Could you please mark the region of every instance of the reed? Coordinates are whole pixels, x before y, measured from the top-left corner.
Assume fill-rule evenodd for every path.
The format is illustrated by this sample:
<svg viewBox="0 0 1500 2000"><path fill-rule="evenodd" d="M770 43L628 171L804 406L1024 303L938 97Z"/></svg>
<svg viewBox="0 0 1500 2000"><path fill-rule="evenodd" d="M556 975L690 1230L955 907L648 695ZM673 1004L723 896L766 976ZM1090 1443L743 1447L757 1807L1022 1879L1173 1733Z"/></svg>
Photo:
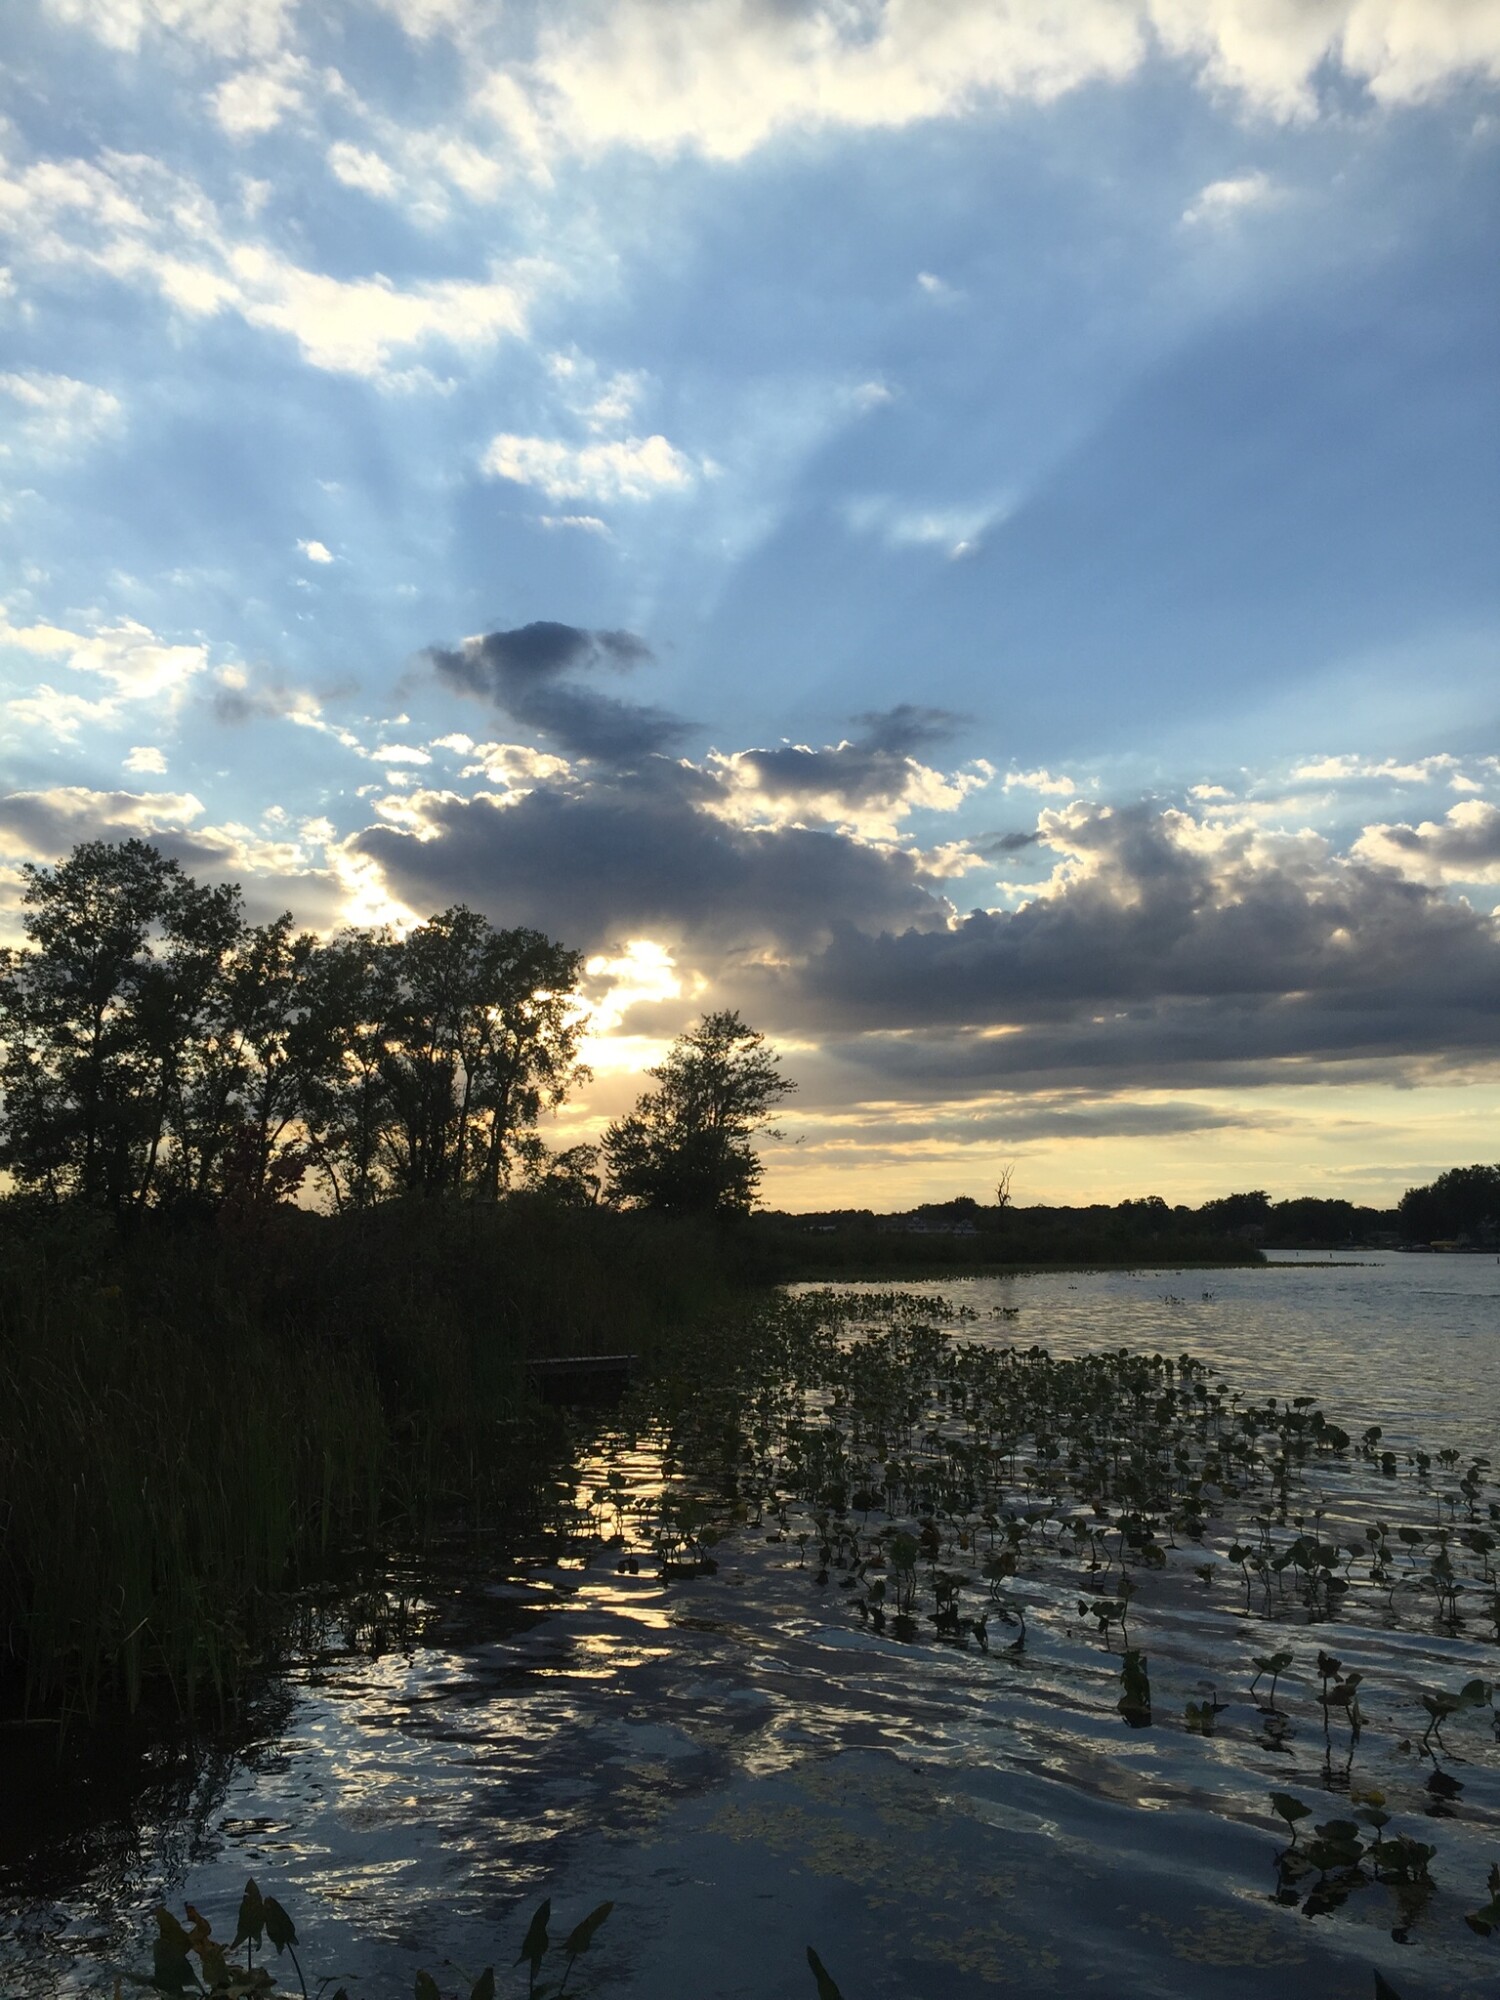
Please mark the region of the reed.
<svg viewBox="0 0 1500 2000"><path fill-rule="evenodd" d="M187 1711L206 1696L222 1700L274 1636L285 1593L317 1583L352 1552L424 1537L456 1523L505 1526L531 1513L561 1442L558 1420L529 1401L524 1367L528 1356L630 1350L660 1360L680 1326L727 1298L725 1250L712 1231L524 1202L504 1207L405 1203L346 1220L278 1210L230 1228L177 1230L154 1223L126 1238L90 1215L0 1203L0 1675L28 1712L92 1712L115 1696L133 1705L158 1683Z"/></svg>

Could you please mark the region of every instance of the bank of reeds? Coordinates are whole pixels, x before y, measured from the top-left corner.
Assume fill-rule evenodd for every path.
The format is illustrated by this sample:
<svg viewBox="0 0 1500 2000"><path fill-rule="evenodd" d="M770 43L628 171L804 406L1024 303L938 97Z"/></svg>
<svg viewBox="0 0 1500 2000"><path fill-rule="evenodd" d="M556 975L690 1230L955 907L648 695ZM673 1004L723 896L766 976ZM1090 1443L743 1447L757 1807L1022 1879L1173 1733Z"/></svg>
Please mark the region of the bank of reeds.
<svg viewBox="0 0 1500 2000"><path fill-rule="evenodd" d="M225 1695L271 1636L286 1592L325 1580L353 1552L416 1539L453 1523L523 1521L548 1474L560 1441L556 1422L527 1396L527 1356L631 1350L653 1358L679 1327L726 1302L726 1256L712 1233L525 1202L496 1209L422 1204L343 1220L280 1212L234 1226L175 1230L157 1222L127 1238L98 1218L0 1205L0 1686L32 1713L63 1714L161 1686L183 1707Z"/></svg>

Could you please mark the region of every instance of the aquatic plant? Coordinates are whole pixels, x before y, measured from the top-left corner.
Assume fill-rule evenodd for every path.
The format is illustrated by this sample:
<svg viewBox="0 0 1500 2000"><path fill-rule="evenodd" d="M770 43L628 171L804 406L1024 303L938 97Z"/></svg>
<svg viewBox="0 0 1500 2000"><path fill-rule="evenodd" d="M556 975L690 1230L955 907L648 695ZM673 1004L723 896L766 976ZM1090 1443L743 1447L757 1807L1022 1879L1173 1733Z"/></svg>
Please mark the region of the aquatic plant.
<svg viewBox="0 0 1500 2000"><path fill-rule="evenodd" d="M163 1905L153 1913L156 1930L151 1976L118 1970L115 1998L121 2000L122 1981L166 1995L197 1995L206 2000L291 2000L277 1992L277 1983L267 1966L255 1963L255 1952L266 1944L292 1961L302 2000L308 2000L308 1987L296 1954L297 1932L282 1903L263 1894L251 1878L241 1900L235 1934L227 1947L214 1939L210 1922L191 1903L185 1907L186 1924ZM565 2000L579 1959L588 1952L615 1908L612 1900L597 1905L558 1941L551 1936L552 1898L546 1898L533 1913L513 1964L526 1967L526 2000ZM805 1956L819 2000L842 2000L841 1992L815 1949L808 1945ZM493 1965L474 1976L457 1967L468 2000L496 2000L497 1984ZM437 1976L420 1969L414 1979L413 2000L446 2000ZM543 1966L554 1951L563 1959L560 1978L543 1978ZM333 1990L329 2000L352 2000L342 1983ZM334 1984L327 1976L316 1984L320 1997ZM244 1945L243 1964L230 1957Z"/></svg>

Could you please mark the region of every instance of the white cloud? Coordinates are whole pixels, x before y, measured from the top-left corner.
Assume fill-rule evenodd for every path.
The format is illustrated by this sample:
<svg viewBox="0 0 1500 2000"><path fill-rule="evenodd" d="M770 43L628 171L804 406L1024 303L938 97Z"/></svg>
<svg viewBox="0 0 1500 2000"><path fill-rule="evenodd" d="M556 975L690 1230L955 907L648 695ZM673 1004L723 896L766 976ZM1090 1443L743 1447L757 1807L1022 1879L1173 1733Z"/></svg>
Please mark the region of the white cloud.
<svg viewBox="0 0 1500 2000"><path fill-rule="evenodd" d="M205 644L170 644L146 627L130 619L80 632L46 624L16 627L0 612L0 650L11 649L29 657L56 659L73 673L94 676L108 689L102 697L78 695L41 682L30 694L6 703L7 710L23 723L49 730L63 740L73 741L84 723L110 725L126 703L148 701L169 709L177 706L191 681L208 665Z"/></svg>
<svg viewBox="0 0 1500 2000"><path fill-rule="evenodd" d="M216 122L229 137L236 139L254 138L274 129L288 113L302 108L311 70L303 59L285 54L271 62L240 71L226 79L211 93L210 102Z"/></svg>
<svg viewBox="0 0 1500 2000"><path fill-rule="evenodd" d="M167 768L165 755L161 749L153 746L133 746L123 761L123 768L132 774L149 775L164 775Z"/></svg>
<svg viewBox="0 0 1500 2000"><path fill-rule="evenodd" d="M342 184L381 199L395 199L401 185L391 165L378 154L345 141L338 141L330 147L327 156L330 169Z"/></svg>
<svg viewBox="0 0 1500 2000"><path fill-rule="evenodd" d="M601 502L646 499L665 491L682 491L692 486L702 468L659 434L572 446L557 440L503 433L492 439L481 463L488 474L539 488L552 500L589 499Z"/></svg>
<svg viewBox="0 0 1500 2000"><path fill-rule="evenodd" d="M429 280L401 288L382 273L345 280L299 266L266 244L231 234L211 200L193 183L144 156L104 153L95 161L44 161L0 174L0 230L13 239L17 251L43 279L54 270L80 269L160 295L189 321L234 311L252 326L289 335L313 367L379 378L385 376L394 353L436 341L463 348L484 346L525 329L526 285L538 278L540 266L509 278Z"/></svg>
<svg viewBox="0 0 1500 2000"><path fill-rule="evenodd" d="M1407 878L1436 888L1456 884L1500 884L1500 807L1472 797L1452 807L1440 822L1423 821L1418 824L1378 824L1365 828L1351 850L1361 858L1395 870Z"/></svg>
<svg viewBox="0 0 1500 2000"><path fill-rule="evenodd" d="M563 515L543 515L538 518L543 529L556 530L570 529L595 535L607 539L612 539L611 530L601 518L591 515L567 514Z"/></svg>
<svg viewBox="0 0 1500 2000"><path fill-rule="evenodd" d="M203 644L169 644L137 621L126 619L85 636L67 635L72 642L67 663L73 671L93 674L104 680L124 700L174 700L207 664L207 647Z"/></svg>
<svg viewBox="0 0 1500 2000"><path fill-rule="evenodd" d="M433 762L430 753L420 747L401 744L389 744L375 747L368 753L373 760L389 765L401 765L424 766Z"/></svg>
<svg viewBox="0 0 1500 2000"><path fill-rule="evenodd" d="M1079 788L1072 778L1061 774L1054 776L1046 768L1030 771L1014 771L1007 773L1003 781L1003 789L1007 792L1014 790L1027 790L1050 796L1073 797Z"/></svg>
<svg viewBox="0 0 1500 2000"><path fill-rule="evenodd" d="M940 547L951 559L971 553L989 529L1002 523L1013 510L1014 502L1007 496L956 504L922 507L889 495L862 495L846 503L843 510L845 520L854 532L876 534L892 548Z"/></svg>
<svg viewBox="0 0 1500 2000"><path fill-rule="evenodd" d="M1252 208L1262 208L1273 204L1281 198L1281 192L1265 172L1257 171L1235 178L1221 179L1205 186L1183 212L1181 219L1185 226L1224 225L1236 215Z"/></svg>
<svg viewBox="0 0 1500 2000"><path fill-rule="evenodd" d="M1433 782L1438 776L1455 770L1459 760L1449 753L1437 753L1417 760L1373 759L1353 754L1327 755L1302 761L1291 771L1293 779L1319 782L1368 780L1413 783Z"/></svg>
<svg viewBox="0 0 1500 2000"><path fill-rule="evenodd" d="M460 776L467 779L482 776L491 783L502 784L512 790L527 788L539 782L553 782L570 778L573 769L566 759L528 746L496 742L469 743L467 738L447 739L452 744L465 743L474 760L462 769Z"/></svg>
<svg viewBox="0 0 1500 2000"><path fill-rule="evenodd" d="M0 374L0 391L17 409L18 417L13 434L30 446L49 452L63 453L96 441L120 429L123 415L121 403L113 393L61 374L32 370Z"/></svg>
<svg viewBox="0 0 1500 2000"><path fill-rule="evenodd" d="M323 542L315 540L299 540L297 546L300 552L311 562L318 565L332 564L336 560Z"/></svg>
<svg viewBox="0 0 1500 2000"><path fill-rule="evenodd" d="M968 115L1009 101L1048 102L1085 85L1126 81L1159 49L1183 63L1207 90L1232 92L1257 111L1284 120L1316 115L1320 77L1339 72L1387 104L1418 102L1470 74L1500 76L1500 14L1490 0L1068 0L1068 5L994 7L989 0L817 0L794 7L751 4L751 0L613 0L609 7L550 10L531 63L497 62L476 97L527 154L624 145L663 155L684 149L739 160L784 132L829 126L871 130ZM481 17L470 11L455 34L472 46Z"/></svg>
<svg viewBox="0 0 1500 2000"><path fill-rule="evenodd" d="M45 0L50 12L64 22L84 28L108 47L134 52L146 38L158 34L194 44L222 58L241 59L271 56L280 47L290 27L296 0Z"/></svg>

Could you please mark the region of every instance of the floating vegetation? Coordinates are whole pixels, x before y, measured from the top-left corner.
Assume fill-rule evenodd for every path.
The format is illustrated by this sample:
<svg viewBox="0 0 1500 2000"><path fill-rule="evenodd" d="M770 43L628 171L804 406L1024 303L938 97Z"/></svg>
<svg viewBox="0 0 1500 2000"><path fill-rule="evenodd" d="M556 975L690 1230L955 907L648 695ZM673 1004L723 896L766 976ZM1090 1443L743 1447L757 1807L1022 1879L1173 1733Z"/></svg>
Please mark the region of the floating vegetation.
<svg viewBox="0 0 1500 2000"><path fill-rule="evenodd" d="M1422 1811L1449 1817L1463 1784L1444 1769L1444 1727L1480 1719L1500 1741L1491 1680L1471 1677L1457 1688L1415 1688L1385 1642L1397 1631L1492 1645L1500 1635L1495 1557L1500 1503L1487 1457L1393 1449L1375 1426L1356 1439L1308 1398L1247 1400L1194 1356L1112 1350L1067 1358L974 1335L972 1310L909 1296L807 1294L769 1321L713 1412L698 1393L690 1423L733 1438L732 1501L719 1500L718 1527L778 1543L816 1589L841 1589L848 1614L874 1638L1020 1656L1039 1619L1052 1631L1089 1631L1114 1664L1113 1709L1134 1730L1163 1726L1151 1681L1151 1624L1220 1603L1216 1644L1239 1623L1286 1634L1249 1648L1243 1697L1204 1677L1174 1711L1190 1736L1233 1735L1262 1751L1285 1754L1311 1711L1322 1746L1321 1782L1358 1803L1302 1829L1316 1810L1285 1792L1272 1799L1290 1837L1275 1859L1273 1899L1325 1916L1365 1885L1393 1895L1398 1937L1426 1914L1439 1847L1391 1827L1383 1793L1353 1776L1376 1686L1384 1755L1431 1765ZM623 1567L643 1540L671 1578L710 1559L712 1505L664 1490L631 1494L618 1472L582 1497L576 1523L590 1534L609 1527ZM1296 1638L1337 1629L1339 1647L1364 1640L1362 1665ZM1497 1928L1493 1891L1470 1929ZM1216 1601L1212 1585L1223 1576L1239 1587Z"/></svg>

